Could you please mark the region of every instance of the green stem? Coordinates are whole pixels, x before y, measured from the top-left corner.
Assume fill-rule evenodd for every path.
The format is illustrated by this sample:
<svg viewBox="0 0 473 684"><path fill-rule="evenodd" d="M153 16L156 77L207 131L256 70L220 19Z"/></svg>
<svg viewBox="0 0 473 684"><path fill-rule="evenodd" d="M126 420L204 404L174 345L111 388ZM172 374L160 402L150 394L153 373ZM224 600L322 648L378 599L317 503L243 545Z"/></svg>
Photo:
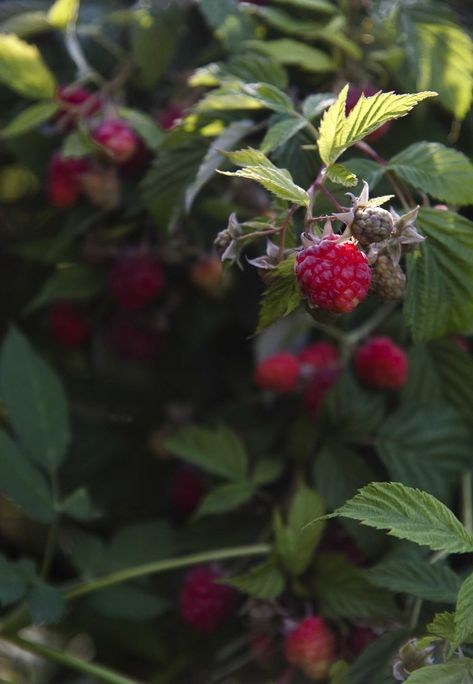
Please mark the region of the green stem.
<svg viewBox="0 0 473 684"><path fill-rule="evenodd" d="M73 599L93 592L108 587L136 578L171 570L209 562L258 555L268 555L271 551L271 544L256 544L247 546L228 548L194 554L180 558L169 559L150 563L126 569L98 578L87 583L81 584L64 593L64 598Z"/></svg>
<svg viewBox="0 0 473 684"><path fill-rule="evenodd" d="M378 327L383 321L393 310L396 306L397 302L390 302L377 309L373 316L368 319L364 323L347 335L347 342L354 346L362 339Z"/></svg>
<svg viewBox="0 0 473 684"><path fill-rule="evenodd" d="M410 630L414 630L417 625L423 603L423 599L417 598L413 604L410 616L409 625Z"/></svg>
<svg viewBox="0 0 473 684"><path fill-rule="evenodd" d="M47 539L40 572L42 579L46 579L50 569L54 555L59 527L59 516L56 516L49 528Z"/></svg>
<svg viewBox="0 0 473 684"><path fill-rule="evenodd" d="M471 534L473 533L473 512L472 489L472 475L471 470L467 470L462 475L462 492L463 514L463 523L467 531Z"/></svg>
<svg viewBox="0 0 473 684"><path fill-rule="evenodd" d="M3 638L8 642L27 652L41 657L49 661L91 676L97 681L112 684L140 684L137 680L126 677L118 673L103 666L85 661L60 650L38 643L29 641L19 637L8 636Z"/></svg>

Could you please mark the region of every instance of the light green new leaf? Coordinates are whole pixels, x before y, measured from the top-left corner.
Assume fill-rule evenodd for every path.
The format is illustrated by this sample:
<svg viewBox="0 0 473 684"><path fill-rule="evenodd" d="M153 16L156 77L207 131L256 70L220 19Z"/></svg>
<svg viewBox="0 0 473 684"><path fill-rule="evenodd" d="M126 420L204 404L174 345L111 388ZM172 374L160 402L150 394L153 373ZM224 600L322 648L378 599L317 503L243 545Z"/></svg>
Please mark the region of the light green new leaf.
<svg viewBox="0 0 473 684"><path fill-rule="evenodd" d="M267 83L252 83L243 85L243 91L258 101L259 101L267 108L277 112L290 112L294 110L294 105L290 97L289 97L282 91L275 86Z"/></svg>
<svg viewBox="0 0 473 684"><path fill-rule="evenodd" d="M304 118L293 117L287 117L277 122L268 129L261 144L261 151L268 153L276 149L287 142L289 140L300 130L305 127L306 123Z"/></svg>
<svg viewBox="0 0 473 684"><path fill-rule="evenodd" d="M31 45L12 34L0 34L0 82L14 90L22 96L33 99L44 99L53 98L56 90L56 82L54 76L45 64L36 46Z"/></svg>
<svg viewBox="0 0 473 684"><path fill-rule="evenodd" d="M261 299L259 318L256 333L257 335L274 322L292 313L300 304L302 299L302 295L297 282L294 271L294 257L283 261L274 269L270 270L268 274L269 284Z"/></svg>
<svg viewBox="0 0 473 684"><path fill-rule="evenodd" d="M12 327L3 342L0 358L0 388L1 398L6 408L9 420L21 444L27 453L33 460L51 473L55 471L65 458L70 436L70 430L67 400L61 380L42 358L36 354L26 338Z"/></svg>
<svg viewBox="0 0 473 684"><path fill-rule="evenodd" d="M366 571L366 575L371 582L377 586L386 588L392 591L410 594L418 598L429 601L443 603L455 603L460 583L459 577L444 563L432 564L426 561L418 559L412 560L403 558L383 561Z"/></svg>
<svg viewBox="0 0 473 684"><path fill-rule="evenodd" d="M55 114L58 109L58 105L52 101L46 101L32 105L23 111L5 126L0 132L1 138L12 138L23 134L35 129L43 123L49 120Z"/></svg>
<svg viewBox="0 0 473 684"><path fill-rule="evenodd" d="M392 92L385 93L381 92L369 97L362 95L353 109L346 117L346 102L349 86L348 83L340 93L336 101L325 113L321 121L319 132L318 147L322 159L328 166L334 163L345 150L371 133L388 121L402 117L408 114L417 103L425 99L437 95L433 92L423 92L412 94L396 94Z"/></svg>
<svg viewBox="0 0 473 684"><path fill-rule="evenodd" d="M269 600L277 598L284 590L285 582L285 578L282 572L271 561L251 568L247 573L224 579L221 583L234 587L240 591L258 599L265 600Z"/></svg>
<svg viewBox="0 0 473 684"><path fill-rule="evenodd" d="M439 143L418 142L412 145L402 151L390 160L388 167L404 180L415 188L427 193L435 198L452 204L463 205L473 204L473 195L471 191L473 184L473 165L465 155L458 151L447 147Z"/></svg>
<svg viewBox="0 0 473 684"><path fill-rule="evenodd" d="M118 110L120 117L127 120L138 134L145 142L148 147L152 150L156 150L164 138L164 134L156 123L152 117L138 110L132 109L125 107L120 107Z"/></svg>
<svg viewBox="0 0 473 684"><path fill-rule="evenodd" d="M406 684L470 684L473 680L473 660L468 658L461 658L442 665L430 665L416 670L406 679Z"/></svg>
<svg viewBox="0 0 473 684"><path fill-rule="evenodd" d="M434 497L422 491L395 482L390 483L373 483L364 487L350 500L335 512L334 516L345 517L359 521L363 524L378 529L386 530L389 535L425 546L435 550L446 551L450 553L473 553L473 537L449 509Z"/></svg>
<svg viewBox="0 0 473 684"><path fill-rule="evenodd" d="M463 583L459 589L455 613L455 626L454 641L453 645L456 650L464 641L470 640L473 635L473 574L470 574Z"/></svg>
<svg viewBox="0 0 473 684"><path fill-rule="evenodd" d="M316 73L323 73L335 71L337 67L336 63L327 53L298 41L289 39L278 39L274 40L259 41L255 40L245 42L245 48L254 50L262 53L275 60L278 64L295 66L306 71Z"/></svg>
<svg viewBox="0 0 473 684"><path fill-rule="evenodd" d="M38 522L47 523L52 521L55 515L54 506L51 493L43 475L27 458L20 450L15 442L4 432L0 430L0 490L4 495L22 508L30 518Z"/></svg>
<svg viewBox="0 0 473 684"><path fill-rule="evenodd" d="M51 7L47 16L49 23L56 28L63 30L67 28L68 25L76 20L78 15L80 0L56 0Z"/></svg>
<svg viewBox="0 0 473 684"><path fill-rule="evenodd" d="M226 155L234 164L243 166L243 168L235 172L229 172L219 171L224 175L242 177L259 183L269 191L281 199L306 207L309 205L310 199L308 193L302 188L294 183L290 173L285 169L281 169L276 166L261 152L248 148L248 149L233 153L227 153Z"/></svg>
<svg viewBox="0 0 473 684"><path fill-rule="evenodd" d="M471 276L473 268L473 223L464 217L452 212L421 208L416 225L427 238L420 247L419 251L408 257L408 281L404 312L415 342L448 336L453 333L463 331L471 326L473 319L473 280Z"/></svg>
<svg viewBox="0 0 473 684"><path fill-rule="evenodd" d="M336 163L331 165L327 170L327 175L330 180L335 183L348 187L352 187L357 185L358 181L357 176L346 167L341 164Z"/></svg>
<svg viewBox="0 0 473 684"><path fill-rule="evenodd" d="M213 489L206 494L200 504L196 512L196 516L200 517L204 515L226 513L237 509L245 503L251 500L254 494L254 489L251 483L243 481L244 482L232 482L221 485Z"/></svg>
<svg viewBox="0 0 473 684"><path fill-rule="evenodd" d="M455 616L453 612L443 612L435 614L433 621L427 625L427 632L431 635L435 636L448 641L454 641L455 635Z"/></svg>
<svg viewBox="0 0 473 684"><path fill-rule="evenodd" d="M223 426L215 430L194 426L188 426L178 430L164 441L164 446L176 455L213 474L232 480L243 481L247 477L248 459L246 449L237 435L229 429Z"/></svg>

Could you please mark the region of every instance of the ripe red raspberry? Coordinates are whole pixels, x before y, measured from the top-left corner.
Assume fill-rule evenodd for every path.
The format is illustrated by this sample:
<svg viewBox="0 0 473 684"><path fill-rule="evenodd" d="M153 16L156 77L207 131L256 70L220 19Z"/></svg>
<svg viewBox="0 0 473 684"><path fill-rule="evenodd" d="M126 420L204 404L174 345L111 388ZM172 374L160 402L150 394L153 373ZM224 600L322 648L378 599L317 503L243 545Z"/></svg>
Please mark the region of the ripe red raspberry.
<svg viewBox="0 0 473 684"><path fill-rule="evenodd" d="M50 330L57 343L66 348L74 348L80 345L87 337L89 330L89 326L81 313L68 304L58 302L51 307L48 314Z"/></svg>
<svg viewBox="0 0 473 684"><path fill-rule="evenodd" d="M131 159L138 149L138 137L126 122L119 120L111 119L103 122L96 128L93 134L94 141L102 147L110 159L118 164L123 164Z"/></svg>
<svg viewBox="0 0 473 684"><path fill-rule="evenodd" d="M299 376L300 365L297 357L288 352L282 352L269 357L258 364L255 370L254 377L255 384L262 389L269 390L280 393L288 393L295 389Z"/></svg>
<svg viewBox="0 0 473 684"><path fill-rule="evenodd" d="M171 478L170 487L170 499L173 510L178 518L188 518L196 509L202 499L206 488L202 477L199 471L187 465L180 465L174 472Z"/></svg>
<svg viewBox="0 0 473 684"><path fill-rule="evenodd" d="M199 631L208 633L214 631L225 619L230 613L234 603L235 593L231 587L215 583L215 580L222 579L224 575L218 566L213 565L209 566L200 566L192 569L185 576L179 599L180 616L186 624Z"/></svg>
<svg viewBox="0 0 473 684"><path fill-rule="evenodd" d="M103 102L99 96L85 88L66 86L59 86L56 96L56 99L60 107L60 112L56 117L56 121L63 130L71 130L80 118L90 116L97 112L102 108Z"/></svg>
<svg viewBox="0 0 473 684"><path fill-rule="evenodd" d="M320 370L332 366L337 365L339 360L339 354L337 349L330 342L319 341L321 342L316 342L306 347L299 353L298 357L300 362L314 369Z"/></svg>
<svg viewBox="0 0 473 684"><path fill-rule="evenodd" d="M78 201L81 191L81 178L88 168L88 161L82 158L71 158L63 159L58 152L53 157L48 170L48 184L47 188L49 201L54 206L60 208L68 208L74 206Z"/></svg>
<svg viewBox="0 0 473 684"><path fill-rule="evenodd" d="M353 84L351 84L347 95L346 104L346 114L348 115L350 111L354 108L363 93L366 97L371 97L381 90L370 85L365 85L361 87ZM381 138L390 130L392 123L390 122L386 122L382 126L365 137L366 142L374 142Z"/></svg>
<svg viewBox="0 0 473 684"><path fill-rule="evenodd" d="M286 636L284 643L284 655L288 662L302 670L308 678L315 681L324 680L329 674L330 668L336 658L335 645L335 636L321 617L308 617L301 621L295 629Z"/></svg>
<svg viewBox="0 0 473 684"><path fill-rule="evenodd" d="M131 255L123 257L117 261L110 271L108 280L109 288L115 300L123 309L132 310L137 310L142 308L156 296L160 293L164 286L164 275L162 267L155 257L148 255Z"/></svg>
<svg viewBox="0 0 473 684"><path fill-rule="evenodd" d="M370 339L360 346L356 353L354 361L357 374L361 381L373 387L398 390L406 384L408 377L408 360L404 350L399 347L388 337L379 336Z"/></svg>
<svg viewBox="0 0 473 684"><path fill-rule="evenodd" d="M151 359L155 356L159 346L159 338L156 332L144 325L144 324L125 319L117 318L110 323L106 331L106 341L111 350L118 356L131 361L146 361Z"/></svg>
<svg viewBox="0 0 473 684"><path fill-rule="evenodd" d="M296 259L295 272L300 288L304 296L308 298L310 304L325 310L341 313L351 312L367 295L371 279L371 272L366 256L351 242L337 243L337 236L333 235L323 239L317 244L308 247L299 252Z"/></svg>
<svg viewBox="0 0 473 684"><path fill-rule="evenodd" d="M372 642L378 638L378 636L371 628L358 626L350 631L346 640L345 647L347 652L347 656L351 659L361 654Z"/></svg>
<svg viewBox="0 0 473 684"><path fill-rule="evenodd" d="M311 418L317 418L321 404L328 392L334 384L339 376L341 371L340 367L334 366L315 371L310 379L303 396L305 407Z"/></svg>
<svg viewBox="0 0 473 684"><path fill-rule="evenodd" d="M182 107L177 104L170 103L167 108L160 113L158 117L158 122L161 128L166 131L173 129L174 127L178 125L184 116L184 111Z"/></svg>

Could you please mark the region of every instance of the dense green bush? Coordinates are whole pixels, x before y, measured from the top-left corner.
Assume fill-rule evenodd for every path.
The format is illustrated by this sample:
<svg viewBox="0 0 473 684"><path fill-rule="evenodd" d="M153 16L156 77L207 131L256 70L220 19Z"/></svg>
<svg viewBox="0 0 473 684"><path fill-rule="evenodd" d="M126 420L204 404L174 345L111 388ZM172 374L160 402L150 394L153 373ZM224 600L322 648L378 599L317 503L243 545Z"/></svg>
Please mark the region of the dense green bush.
<svg viewBox="0 0 473 684"><path fill-rule="evenodd" d="M473 170L472 161L473 12L469 2L370 0L144 0L135 4L113 0L3 1L0 5L0 203L1 258L0 441L0 680L8 682L217 683L326 681L332 684L457 684L473 681L472 488L473 364L468 343L473 327Z"/></svg>

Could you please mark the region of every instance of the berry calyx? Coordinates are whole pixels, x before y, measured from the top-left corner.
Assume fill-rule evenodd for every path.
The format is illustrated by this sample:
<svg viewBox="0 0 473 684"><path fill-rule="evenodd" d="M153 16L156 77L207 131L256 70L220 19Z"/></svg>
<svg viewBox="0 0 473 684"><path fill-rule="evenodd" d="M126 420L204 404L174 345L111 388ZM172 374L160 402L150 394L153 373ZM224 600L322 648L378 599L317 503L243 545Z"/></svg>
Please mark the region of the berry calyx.
<svg viewBox="0 0 473 684"><path fill-rule="evenodd" d="M299 286L303 294L309 301L311 305L326 310L339 313L349 313L367 296L371 280L371 273L367 258L352 242L338 242L337 236L332 235L322 239L319 243L308 247L299 252L296 258L295 271Z"/></svg>
<svg viewBox="0 0 473 684"><path fill-rule="evenodd" d="M235 595L234 591L231 587L216 583L216 580L222 579L224 575L219 566L200 566L192 569L185 576L179 599L180 615L184 622L195 630L206 633L212 632L221 624L230 613L234 603Z"/></svg>
<svg viewBox="0 0 473 684"><path fill-rule="evenodd" d="M346 114L348 115L355 106L363 93L366 97L370 97L376 94L380 89L368 84L366 84L361 87L351 83L347 96L346 103ZM382 125L382 126L365 137L366 142L374 142L383 137L390 130L392 123L388 121Z"/></svg>
<svg viewBox="0 0 473 684"><path fill-rule="evenodd" d="M125 121L111 119L103 122L96 128L92 136L94 141L101 146L108 157L117 164L123 164L131 159L137 151L138 145L138 137Z"/></svg>
<svg viewBox="0 0 473 684"><path fill-rule="evenodd" d="M389 238L393 231L394 227L394 222L392 214L381 207L370 206L360 207L355 211L354 221L351 226L351 230L353 235L361 245L366 246L372 243L384 241Z"/></svg>
<svg viewBox="0 0 473 684"><path fill-rule="evenodd" d="M89 331L89 325L81 313L67 303L58 302L50 308L48 316L50 330L56 342L63 347L71 349L79 346L84 342L88 335Z"/></svg>
<svg viewBox="0 0 473 684"><path fill-rule="evenodd" d="M171 478L170 487L170 500L174 513L180 518L188 518L196 509L203 497L205 490L205 485L202 476L198 470L188 465L180 465L174 472Z"/></svg>
<svg viewBox="0 0 473 684"><path fill-rule="evenodd" d="M160 293L164 286L164 275L162 267L158 260L150 255L129 255L118 260L110 271L108 281L110 291L115 300L123 309L132 310L137 310L141 309Z"/></svg>
<svg viewBox="0 0 473 684"><path fill-rule="evenodd" d="M81 178L88 168L88 161L82 158L62 158L60 153L56 153L53 157L49 167L47 189L49 201L53 206L60 208L68 208L74 206L77 202L81 193Z"/></svg>
<svg viewBox="0 0 473 684"><path fill-rule="evenodd" d="M406 353L388 337L379 336L370 339L360 346L356 353L354 361L356 372L361 381L368 385L378 388L396 390L404 386L408 379L408 361Z"/></svg>
<svg viewBox="0 0 473 684"><path fill-rule="evenodd" d="M270 390L279 393L288 393L294 390L297 384L299 376L300 364L296 356L288 352L282 352L269 357L258 364L255 370L254 377L255 384L260 388L266 390Z"/></svg>
<svg viewBox="0 0 473 684"><path fill-rule="evenodd" d="M335 636L321 617L308 617L301 621L292 632L287 635L284 642L284 655L288 662L302 670L307 677L315 682L325 679L329 674L330 668L336 657Z"/></svg>
<svg viewBox="0 0 473 684"><path fill-rule="evenodd" d="M400 265L395 263L389 255L385 254L381 254L372 268L372 272L371 291L380 299L384 301L393 301L401 299L404 295L406 286L406 277Z"/></svg>

